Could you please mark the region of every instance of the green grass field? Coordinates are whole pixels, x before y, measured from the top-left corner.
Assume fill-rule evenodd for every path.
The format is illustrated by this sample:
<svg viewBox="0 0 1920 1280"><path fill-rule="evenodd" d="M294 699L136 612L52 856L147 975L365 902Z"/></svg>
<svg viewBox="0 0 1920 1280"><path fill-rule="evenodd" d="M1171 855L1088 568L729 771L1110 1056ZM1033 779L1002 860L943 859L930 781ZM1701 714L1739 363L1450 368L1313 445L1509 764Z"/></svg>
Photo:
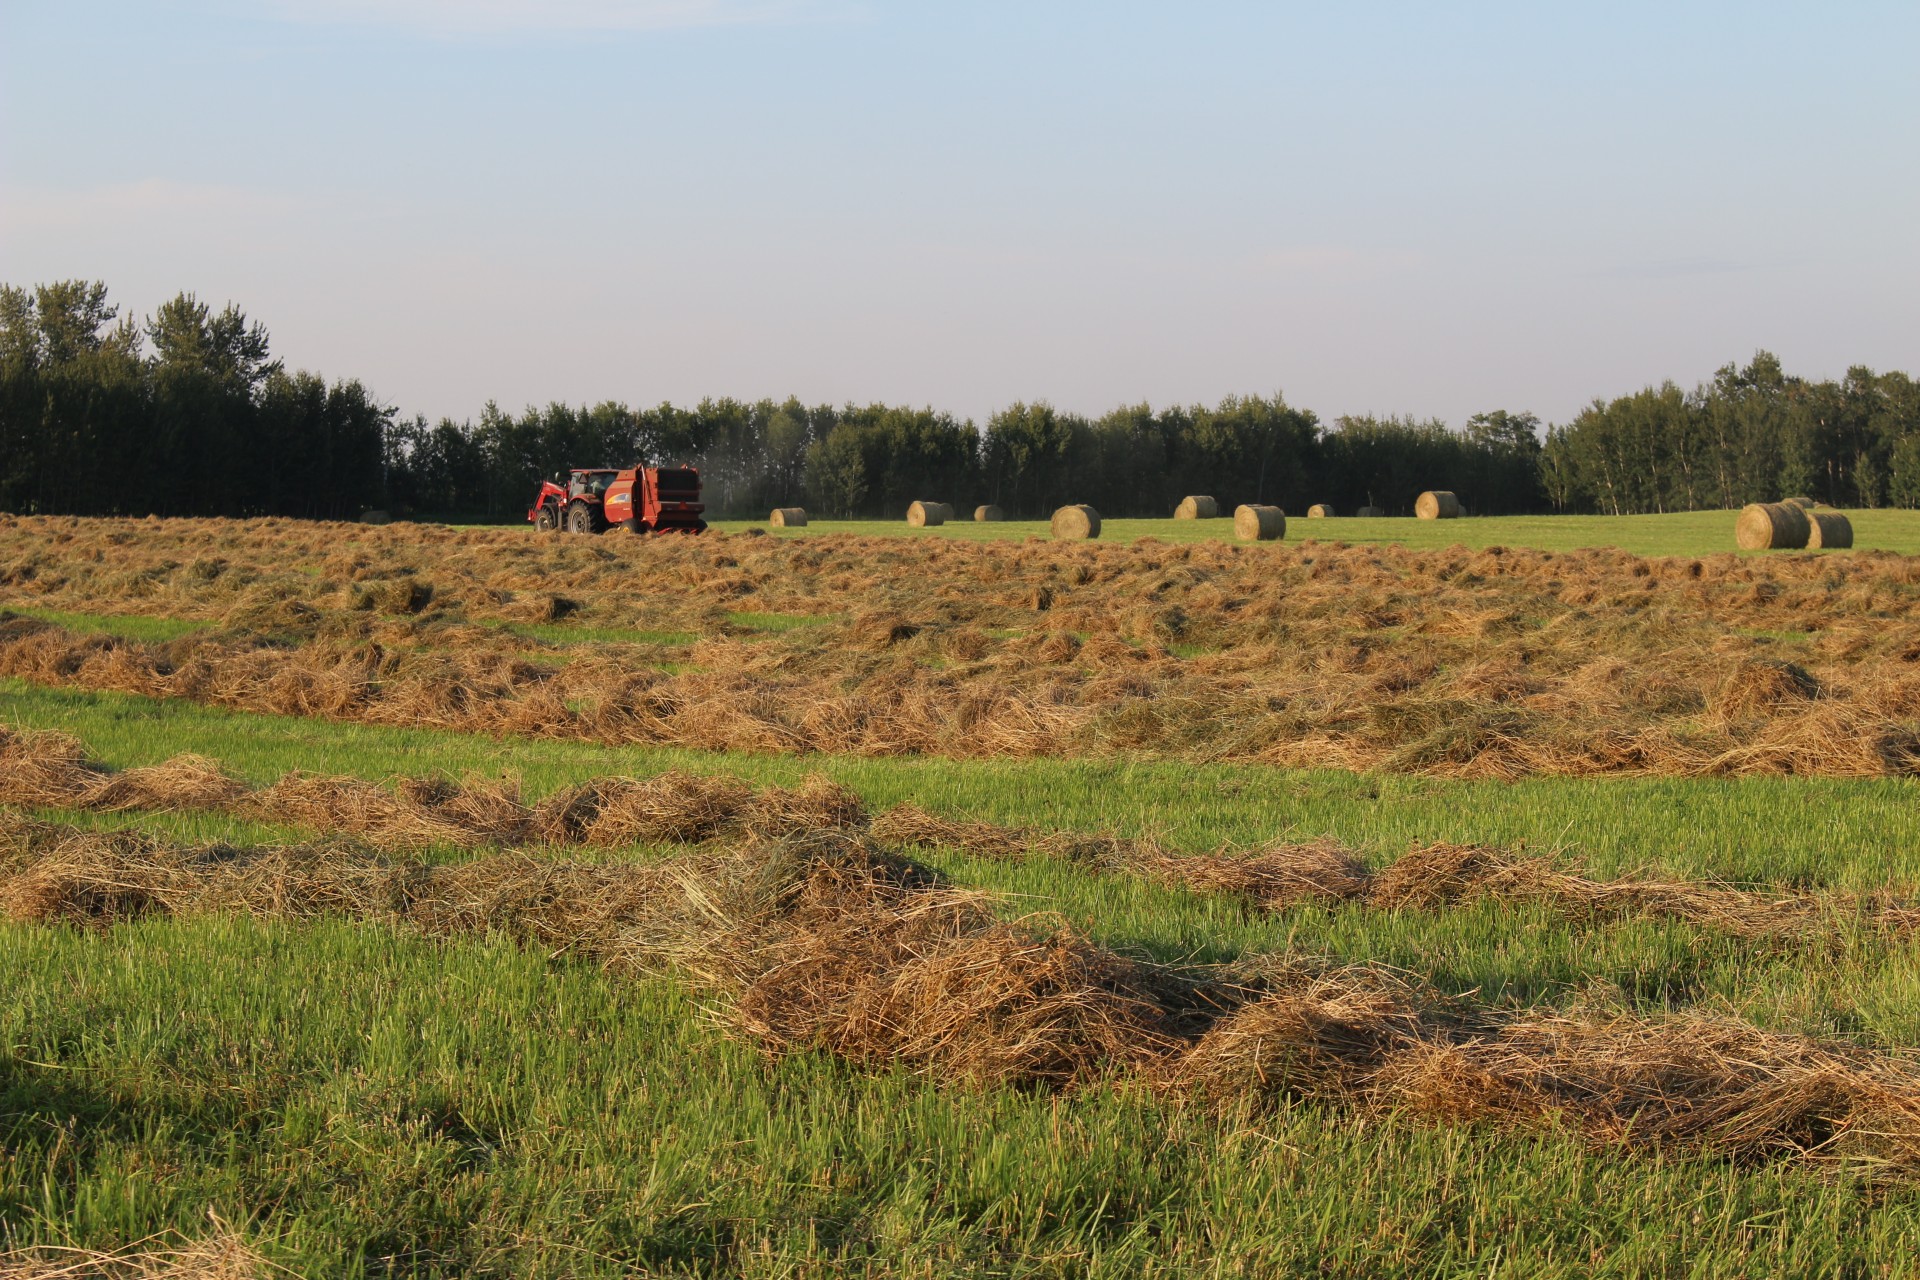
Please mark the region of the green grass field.
<svg viewBox="0 0 1920 1280"><path fill-rule="evenodd" d="M1903 1275L1919 1271L1920 1191L1866 1186L1784 1162L1748 1166L1628 1147L1593 1148L1571 1133L1442 1126L1297 1104L1276 1115L1216 1117L1120 1086L1062 1094L961 1087L806 1055L773 1061L736 1041L673 981L621 977L488 941L436 943L366 924L157 920L100 933L0 923L0 1226L17 1242L115 1247L165 1228L203 1234L211 1210L300 1275L1490 1275L1608 1276ZM1920 795L1909 781L1540 779L1510 784L1105 759L989 761L760 757L513 740L266 716L7 682L0 685L0 722L75 733L98 758L122 768L196 750L261 783L291 768L360 774L515 774L532 795L598 774L681 768L787 783L818 769L856 789L874 807L909 800L953 817L1161 834L1187 848L1331 834L1384 861L1415 841L1457 838L1562 850L1609 876L1637 869L1778 884L1859 888L1920 884ZM1865 931L1828 944L1763 945L1668 920L1569 920L1540 907L1487 901L1433 912L1309 906L1267 916L1228 900L1049 861L983 863L948 853L927 860L954 881L999 892L1006 912L1056 911L1104 944L1168 962L1212 962L1279 950L1400 966L1475 999L1521 1008L1722 1009L1771 1028L1853 1039L1885 1051L1920 1051L1920 950ZM304 834L205 814L93 817L195 840L270 841Z"/></svg>
<svg viewBox="0 0 1920 1280"><path fill-rule="evenodd" d="M1557 550L1610 546L1645 555L1696 556L1734 550L1735 511L1709 511L1658 515L1467 517L1427 522L1411 518L1309 518L1289 515L1285 537L1290 543L1313 539L1354 543L1397 543L1414 549L1505 545ZM933 529L913 529L901 521L812 521L803 529L773 529L758 521L719 521L713 527L735 532L760 527L775 536L804 538L834 533L973 539L1018 539L1050 536L1045 521L1010 521L987 524L964 519ZM1920 510L1877 509L1846 512L1855 530L1855 547L1920 555ZM1230 518L1210 520L1118 519L1103 521L1102 540L1123 542L1150 536L1167 542L1234 539Z"/></svg>

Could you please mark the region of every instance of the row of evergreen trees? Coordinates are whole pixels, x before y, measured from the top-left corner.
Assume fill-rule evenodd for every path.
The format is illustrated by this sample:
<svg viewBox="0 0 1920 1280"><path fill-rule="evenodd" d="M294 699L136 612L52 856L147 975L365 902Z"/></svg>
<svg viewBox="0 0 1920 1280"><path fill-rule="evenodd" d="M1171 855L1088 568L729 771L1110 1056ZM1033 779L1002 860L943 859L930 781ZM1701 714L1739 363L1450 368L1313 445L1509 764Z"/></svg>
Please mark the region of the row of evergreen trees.
<svg viewBox="0 0 1920 1280"><path fill-rule="evenodd" d="M1904 374L1853 369L1840 384L1792 379L1766 353L1688 394L1670 384L1590 407L1568 425L1546 429L1529 413L1484 412L1455 432L1439 421L1343 416L1328 424L1277 397L1231 397L1212 407L1125 406L1094 419L1022 402L995 413L982 428L929 408L706 400L691 408L551 405L514 415L489 404L474 422L404 420L355 381L329 382L271 359L267 332L231 305L219 312L183 293L141 323L120 315L99 283L63 282L30 290L0 286L0 510L20 512L346 516L377 506L451 518L510 519L523 514L540 478L571 466L686 462L701 467L711 514L756 516L777 505L803 505L822 515L897 518L914 498L994 503L1019 516L1042 515L1065 502L1087 502L1108 515L1163 515L1190 492L1299 509L1316 502L1406 513L1421 489L1452 488L1477 513L1682 511L1804 492L1838 505L1920 505L1920 386Z"/></svg>
<svg viewBox="0 0 1920 1280"><path fill-rule="evenodd" d="M1630 513L1726 508L1800 493L1845 507L1920 506L1920 382L1906 374L1853 367L1839 383L1789 377L1773 355L1761 351L1744 369L1728 364L1710 382L1687 393L1671 382L1587 408L1569 424L1549 430L1542 456L1542 486L1554 509Z"/></svg>
<svg viewBox="0 0 1920 1280"><path fill-rule="evenodd" d="M412 509L499 518L525 510L530 478L561 465L642 458L699 465L710 511L760 514L775 506L803 505L822 515L898 518L916 498L939 498L965 508L991 501L1015 515L1042 515L1067 502L1087 502L1107 514L1166 514L1187 493L1210 493L1226 503L1270 502L1297 509L1325 500L1346 511L1369 503L1406 512L1422 487L1448 487L1477 497L1476 510L1517 513L1541 507L1538 423L1528 415L1482 414L1462 433L1411 420L1341 419L1332 430L1279 397L1231 397L1213 408L1126 407L1092 420L1038 404L1016 404L991 416L984 430L931 409L707 400L687 410L670 405L636 411L618 403L576 408L559 403L512 416L489 404L476 423L398 422L389 435L389 477L394 500Z"/></svg>

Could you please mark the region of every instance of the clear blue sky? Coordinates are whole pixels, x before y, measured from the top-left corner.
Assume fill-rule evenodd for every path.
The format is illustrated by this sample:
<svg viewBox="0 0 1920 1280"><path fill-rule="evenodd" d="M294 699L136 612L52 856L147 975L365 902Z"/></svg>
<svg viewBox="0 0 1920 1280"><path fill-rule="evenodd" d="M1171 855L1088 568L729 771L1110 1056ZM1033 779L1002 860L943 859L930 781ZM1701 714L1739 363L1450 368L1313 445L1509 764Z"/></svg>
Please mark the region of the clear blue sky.
<svg viewBox="0 0 1920 1280"><path fill-rule="evenodd" d="M263 320L288 364L361 379L402 411L469 417L490 397L510 408L551 400L692 401L706 395L927 403L976 418L1023 397L1082 411L1277 390L1321 414L1409 412L1453 421L1498 406L1564 421L1589 399L1672 377L1687 385L1763 346L1805 375L1839 375L1850 364L1920 369L1920 4L885 3L880 0L209 0L198 3L0 0L0 281L100 278L140 313L183 288Z"/></svg>

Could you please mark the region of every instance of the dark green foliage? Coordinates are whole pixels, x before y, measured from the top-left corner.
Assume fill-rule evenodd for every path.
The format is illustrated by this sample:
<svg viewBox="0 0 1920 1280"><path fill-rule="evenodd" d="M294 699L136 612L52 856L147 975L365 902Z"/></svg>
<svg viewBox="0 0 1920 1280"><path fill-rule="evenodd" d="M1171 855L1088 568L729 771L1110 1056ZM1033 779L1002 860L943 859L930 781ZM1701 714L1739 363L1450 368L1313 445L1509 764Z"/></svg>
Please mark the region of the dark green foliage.
<svg viewBox="0 0 1920 1280"><path fill-rule="evenodd" d="M521 518L542 478L570 467L690 464L701 468L710 517L760 516L775 506L810 506L821 516L899 519L914 499L951 502L963 515L983 501L1028 519L1078 501L1113 517L1167 516L1186 494L1211 494L1225 512L1246 501L1302 512L1313 503L1407 515L1421 490L1451 489L1475 516L1580 510L1615 514L1725 508L1802 492L1838 507L1920 506L1920 384L1904 373L1851 369L1840 383L1795 379L1767 352L1687 393L1671 382L1590 406L1567 425L1545 429L1534 415L1497 410L1472 416L1461 431L1414 418L1338 417L1330 428L1278 396L1230 396L1215 406L1124 406L1092 420L1039 402L1011 404L979 427L930 408L707 399L692 407L551 404L514 415L489 402L475 421L398 420L359 383L288 372L270 354L267 332L231 305L217 313L187 293L163 305L142 325L119 315L101 284L69 281L27 290L0 286L0 510L35 513L351 517L368 508L482 521Z"/></svg>
<svg viewBox="0 0 1920 1280"><path fill-rule="evenodd" d="M1597 401L1567 426L1549 432L1542 462L1546 493L1555 508L1619 514L1735 507L1801 493L1839 507L1920 506L1920 384L1901 371L1879 374L1857 365L1839 382L1811 382L1787 375L1774 355L1760 351L1745 368L1725 365L1710 383L1685 394L1671 382L1608 402Z"/></svg>
<svg viewBox="0 0 1920 1280"><path fill-rule="evenodd" d="M329 384L311 373L289 374L269 356L268 334L231 305L217 314L187 293L161 306L142 329L107 303L105 285L63 281L30 291L0 286L0 510L92 515L351 515L384 499L383 448L392 414L355 381Z"/></svg>

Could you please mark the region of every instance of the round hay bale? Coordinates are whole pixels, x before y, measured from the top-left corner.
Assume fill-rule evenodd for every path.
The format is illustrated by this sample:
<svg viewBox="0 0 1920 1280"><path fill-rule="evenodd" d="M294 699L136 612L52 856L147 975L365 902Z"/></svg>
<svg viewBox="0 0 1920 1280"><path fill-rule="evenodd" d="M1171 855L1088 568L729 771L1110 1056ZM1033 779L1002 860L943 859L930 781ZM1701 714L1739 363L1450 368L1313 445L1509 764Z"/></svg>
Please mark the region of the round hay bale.
<svg viewBox="0 0 1920 1280"><path fill-rule="evenodd" d="M1286 526L1286 518L1282 509L1276 506L1244 504L1236 508L1234 515L1234 527L1236 536L1242 540L1269 541L1283 539Z"/></svg>
<svg viewBox="0 0 1920 1280"><path fill-rule="evenodd" d="M1427 520L1458 518L1462 513L1462 507L1456 495L1450 491L1426 491L1419 495L1415 505L1415 513L1418 518Z"/></svg>
<svg viewBox="0 0 1920 1280"><path fill-rule="evenodd" d="M1371 505L1366 505L1357 509L1354 515L1358 518L1382 518L1386 514L1383 508Z"/></svg>
<svg viewBox="0 0 1920 1280"><path fill-rule="evenodd" d="M1743 508L1736 522L1736 542L1739 548L1749 550L1800 548L1807 546L1810 535L1810 520L1807 512L1793 503L1752 503Z"/></svg>
<svg viewBox="0 0 1920 1280"><path fill-rule="evenodd" d="M912 527L932 527L942 525L946 519L946 503L916 501L910 504L907 513L907 524Z"/></svg>
<svg viewBox="0 0 1920 1280"><path fill-rule="evenodd" d="M1174 510L1174 519L1209 519L1218 517L1219 509L1217 501L1212 496L1191 495L1184 498Z"/></svg>
<svg viewBox="0 0 1920 1280"><path fill-rule="evenodd" d="M1327 518L1336 516L1335 508L1328 504L1315 504L1309 507L1306 514L1308 518Z"/></svg>
<svg viewBox="0 0 1920 1280"><path fill-rule="evenodd" d="M1785 503L1793 505L1805 510L1812 510L1817 504L1811 498L1803 496L1794 496L1784 499Z"/></svg>
<svg viewBox="0 0 1920 1280"><path fill-rule="evenodd" d="M945 502L941 502L936 504L940 508L942 515L942 522L952 522L956 517L956 510L952 503Z"/></svg>
<svg viewBox="0 0 1920 1280"><path fill-rule="evenodd" d="M1101 517L1092 507L1084 504L1075 504L1061 507L1054 512L1051 519L1051 532L1054 539L1077 540L1099 538L1101 528Z"/></svg>
<svg viewBox="0 0 1920 1280"><path fill-rule="evenodd" d="M1809 536L1806 544L1809 548L1824 549L1837 549L1853 547L1853 531L1848 517L1839 511L1815 510L1806 513L1809 523Z"/></svg>
<svg viewBox="0 0 1920 1280"><path fill-rule="evenodd" d="M995 522L1004 521L1005 517L1003 509L996 505L987 504L975 507L973 518L976 522Z"/></svg>
<svg viewBox="0 0 1920 1280"><path fill-rule="evenodd" d="M769 524L775 527L795 528L806 527L808 521L806 511L800 507L774 508L769 518Z"/></svg>

